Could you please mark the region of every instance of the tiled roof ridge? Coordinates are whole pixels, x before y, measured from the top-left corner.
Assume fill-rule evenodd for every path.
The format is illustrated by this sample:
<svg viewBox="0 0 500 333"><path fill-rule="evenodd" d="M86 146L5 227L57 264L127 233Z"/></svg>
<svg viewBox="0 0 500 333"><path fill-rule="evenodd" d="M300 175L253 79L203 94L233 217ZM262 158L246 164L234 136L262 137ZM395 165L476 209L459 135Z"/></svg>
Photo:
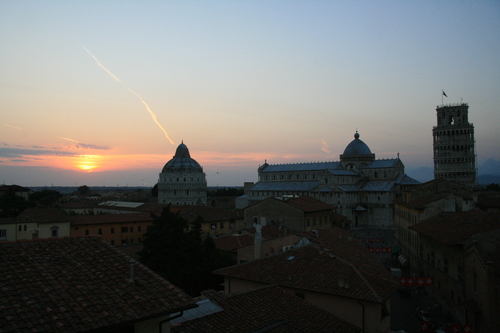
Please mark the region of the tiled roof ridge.
<svg viewBox="0 0 500 333"><path fill-rule="evenodd" d="M23 243L44 242L56 241L66 239L90 238L97 238L101 239L103 237L96 235L88 236L76 235L74 236L53 237L47 238L43 238L27 239L23 239L8 241L0 241L0 244L10 244Z"/></svg>
<svg viewBox="0 0 500 333"><path fill-rule="evenodd" d="M23 240L7 241L0 241L0 244L16 244L42 242L55 242L70 239L79 239L91 241L98 240L102 240L101 236L94 235L92 236L69 236L53 238L21 239ZM171 285L171 283L157 274L138 260L134 260L134 264L136 267L139 266L143 269L152 273L152 277L156 280L162 284L166 284ZM133 259L126 254L110 244L104 241L100 241L100 245L106 247L115 253L115 254L128 262ZM180 290L176 285L175 288Z"/></svg>
<svg viewBox="0 0 500 333"><path fill-rule="evenodd" d="M261 261L263 261L269 258L286 254L286 253L290 251L286 251L282 252L270 253L269 255L259 258L251 260L248 261L243 263L239 263L229 266L218 269L212 272L215 274L219 274L216 272L239 266L239 267L243 266L247 266L254 263ZM307 245L303 247L316 247L315 245L311 244ZM297 247L292 249L297 250Z"/></svg>
<svg viewBox="0 0 500 333"><path fill-rule="evenodd" d="M354 264L348 261L343 259L336 256L336 260L343 262L345 264L353 269L354 271L360 278L373 294L377 300L382 301L382 297L378 294L371 284L365 277L361 270L357 268ZM335 252L325 249L325 253L326 252L334 253Z"/></svg>

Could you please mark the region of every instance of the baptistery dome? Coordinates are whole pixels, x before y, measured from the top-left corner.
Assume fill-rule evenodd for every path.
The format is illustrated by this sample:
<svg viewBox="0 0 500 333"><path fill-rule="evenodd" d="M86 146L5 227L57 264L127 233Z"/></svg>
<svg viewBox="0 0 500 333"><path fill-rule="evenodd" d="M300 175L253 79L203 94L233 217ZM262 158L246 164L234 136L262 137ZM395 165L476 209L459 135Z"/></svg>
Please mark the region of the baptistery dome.
<svg viewBox="0 0 500 333"><path fill-rule="evenodd" d="M372 154L370 149L369 148L363 141L359 139L360 134L356 131L355 135L354 136L355 139L349 143L347 147L345 149L343 154L344 156L349 155L363 155Z"/></svg>
<svg viewBox="0 0 500 333"><path fill-rule="evenodd" d="M181 143L177 148L174 157L166 163L159 175L158 188L158 202L163 204L184 205L206 205L207 197L207 186L206 177L200 164L190 156L189 150L185 144Z"/></svg>
<svg viewBox="0 0 500 333"><path fill-rule="evenodd" d="M174 157L168 162L164 165L162 172L182 171L203 172L202 168L198 162L190 157L189 151L187 147L183 142L177 148Z"/></svg>

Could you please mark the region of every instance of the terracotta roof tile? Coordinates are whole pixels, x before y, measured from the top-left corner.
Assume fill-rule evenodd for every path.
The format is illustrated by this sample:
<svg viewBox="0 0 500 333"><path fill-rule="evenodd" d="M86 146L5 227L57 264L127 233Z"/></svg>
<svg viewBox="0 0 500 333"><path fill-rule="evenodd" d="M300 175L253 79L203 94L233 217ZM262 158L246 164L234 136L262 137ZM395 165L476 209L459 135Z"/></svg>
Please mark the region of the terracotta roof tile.
<svg viewBox="0 0 500 333"><path fill-rule="evenodd" d="M250 236L246 235L241 235L237 236L227 236L221 237L214 239L215 244L217 248L228 251L235 251L240 248L255 244L254 243L254 238Z"/></svg>
<svg viewBox="0 0 500 333"><path fill-rule="evenodd" d="M153 218L151 217L151 213L124 213L122 214L115 214L95 215L73 216L68 217L71 221L71 225L83 225L94 224L113 223L136 222L152 222Z"/></svg>
<svg viewBox="0 0 500 333"><path fill-rule="evenodd" d="M478 209L450 214L445 214L425 220L408 228L421 234L448 245L461 243L476 234L500 229L500 212L487 212Z"/></svg>
<svg viewBox="0 0 500 333"><path fill-rule="evenodd" d="M220 275L269 284L275 284L285 287L294 288L376 302L381 302L389 297L391 293L397 290L398 284L373 256L355 240L350 241L354 244L349 249L343 250L338 247L331 246L334 252L322 251L313 246L306 246L253 261L217 270L213 273ZM339 285L341 281L347 282L350 287L346 288ZM287 259L293 257L292 261Z"/></svg>
<svg viewBox="0 0 500 333"><path fill-rule="evenodd" d="M360 329L331 314L287 293L277 286L271 286L240 294L227 296L213 291L204 292L204 296L224 309L223 311L183 323L172 327L172 331L177 333L202 332L214 333L219 332L235 332L239 333L262 332L284 333L295 332L319 332L358 333Z"/></svg>
<svg viewBox="0 0 500 333"><path fill-rule="evenodd" d="M333 210L334 206L331 205L319 200L309 196L298 196L300 197L289 198L286 202L292 206L305 212L311 212L329 210Z"/></svg>
<svg viewBox="0 0 500 333"><path fill-rule="evenodd" d="M13 242L0 242L0 326L5 332L18 331L39 331L78 332L103 328L138 321L146 318L159 316L193 306L194 301L181 290L148 269L139 263L135 263L134 274L134 282L130 282L130 258L97 237L43 239Z"/></svg>
<svg viewBox="0 0 500 333"><path fill-rule="evenodd" d="M52 208L29 208L23 211L17 218L18 221L27 221L48 222L65 222L69 221L69 216L57 208Z"/></svg>

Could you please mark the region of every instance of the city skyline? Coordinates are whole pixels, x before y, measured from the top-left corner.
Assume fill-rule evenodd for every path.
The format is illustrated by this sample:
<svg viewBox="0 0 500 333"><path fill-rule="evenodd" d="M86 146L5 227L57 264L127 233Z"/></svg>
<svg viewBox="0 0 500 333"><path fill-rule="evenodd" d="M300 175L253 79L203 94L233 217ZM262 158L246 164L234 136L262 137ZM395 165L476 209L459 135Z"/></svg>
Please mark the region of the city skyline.
<svg viewBox="0 0 500 333"><path fill-rule="evenodd" d="M442 104L469 103L469 122L474 124L478 165L490 159L499 160L500 86L500 4L492 0L478 3L443 1L438 3L385 1L348 3L338 1L209 2L145 2L122 1L69 3L51 1L2 1L0 5L0 107L0 182L25 186L124 185L153 187L162 168L173 156L178 145L184 141L195 160L204 168L209 186L241 186L246 181L257 181L257 168L267 160L269 164L326 161L337 161L356 131L378 159L400 157L407 168L433 167L432 129L436 124L436 106Z"/></svg>

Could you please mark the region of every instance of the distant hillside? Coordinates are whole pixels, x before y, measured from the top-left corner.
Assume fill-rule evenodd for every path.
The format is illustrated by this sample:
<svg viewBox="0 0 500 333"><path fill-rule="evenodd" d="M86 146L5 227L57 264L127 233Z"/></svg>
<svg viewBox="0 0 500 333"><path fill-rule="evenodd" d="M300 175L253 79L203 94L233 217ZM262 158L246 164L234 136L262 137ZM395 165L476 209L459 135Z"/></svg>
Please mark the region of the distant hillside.
<svg viewBox="0 0 500 333"><path fill-rule="evenodd" d="M480 176L485 175L493 175L500 176L500 161L495 160L490 158L486 162L479 166L478 167L478 173Z"/></svg>
<svg viewBox="0 0 500 333"><path fill-rule="evenodd" d="M478 183L483 185L487 185L493 183L500 183L500 161L492 159L488 159L487 161L478 167ZM434 179L433 168L427 167L421 167L419 168L406 168L406 174L411 177L421 182L426 182Z"/></svg>
<svg viewBox="0 0 500 333"><path fill-rule="evenodd" d="M434 179L433 168L423 167L419 167L421 168L407 168L405 169L405 173L409 176L423 183L431 180Z"/></svg>
<svg viewBox="0 0 500 333"><path fill-rule="evenodd" d="M493 183L500 184L500 176L498 175L480 175L482 176L478 176L478 183L481 185L488 185Z"/></svg>

